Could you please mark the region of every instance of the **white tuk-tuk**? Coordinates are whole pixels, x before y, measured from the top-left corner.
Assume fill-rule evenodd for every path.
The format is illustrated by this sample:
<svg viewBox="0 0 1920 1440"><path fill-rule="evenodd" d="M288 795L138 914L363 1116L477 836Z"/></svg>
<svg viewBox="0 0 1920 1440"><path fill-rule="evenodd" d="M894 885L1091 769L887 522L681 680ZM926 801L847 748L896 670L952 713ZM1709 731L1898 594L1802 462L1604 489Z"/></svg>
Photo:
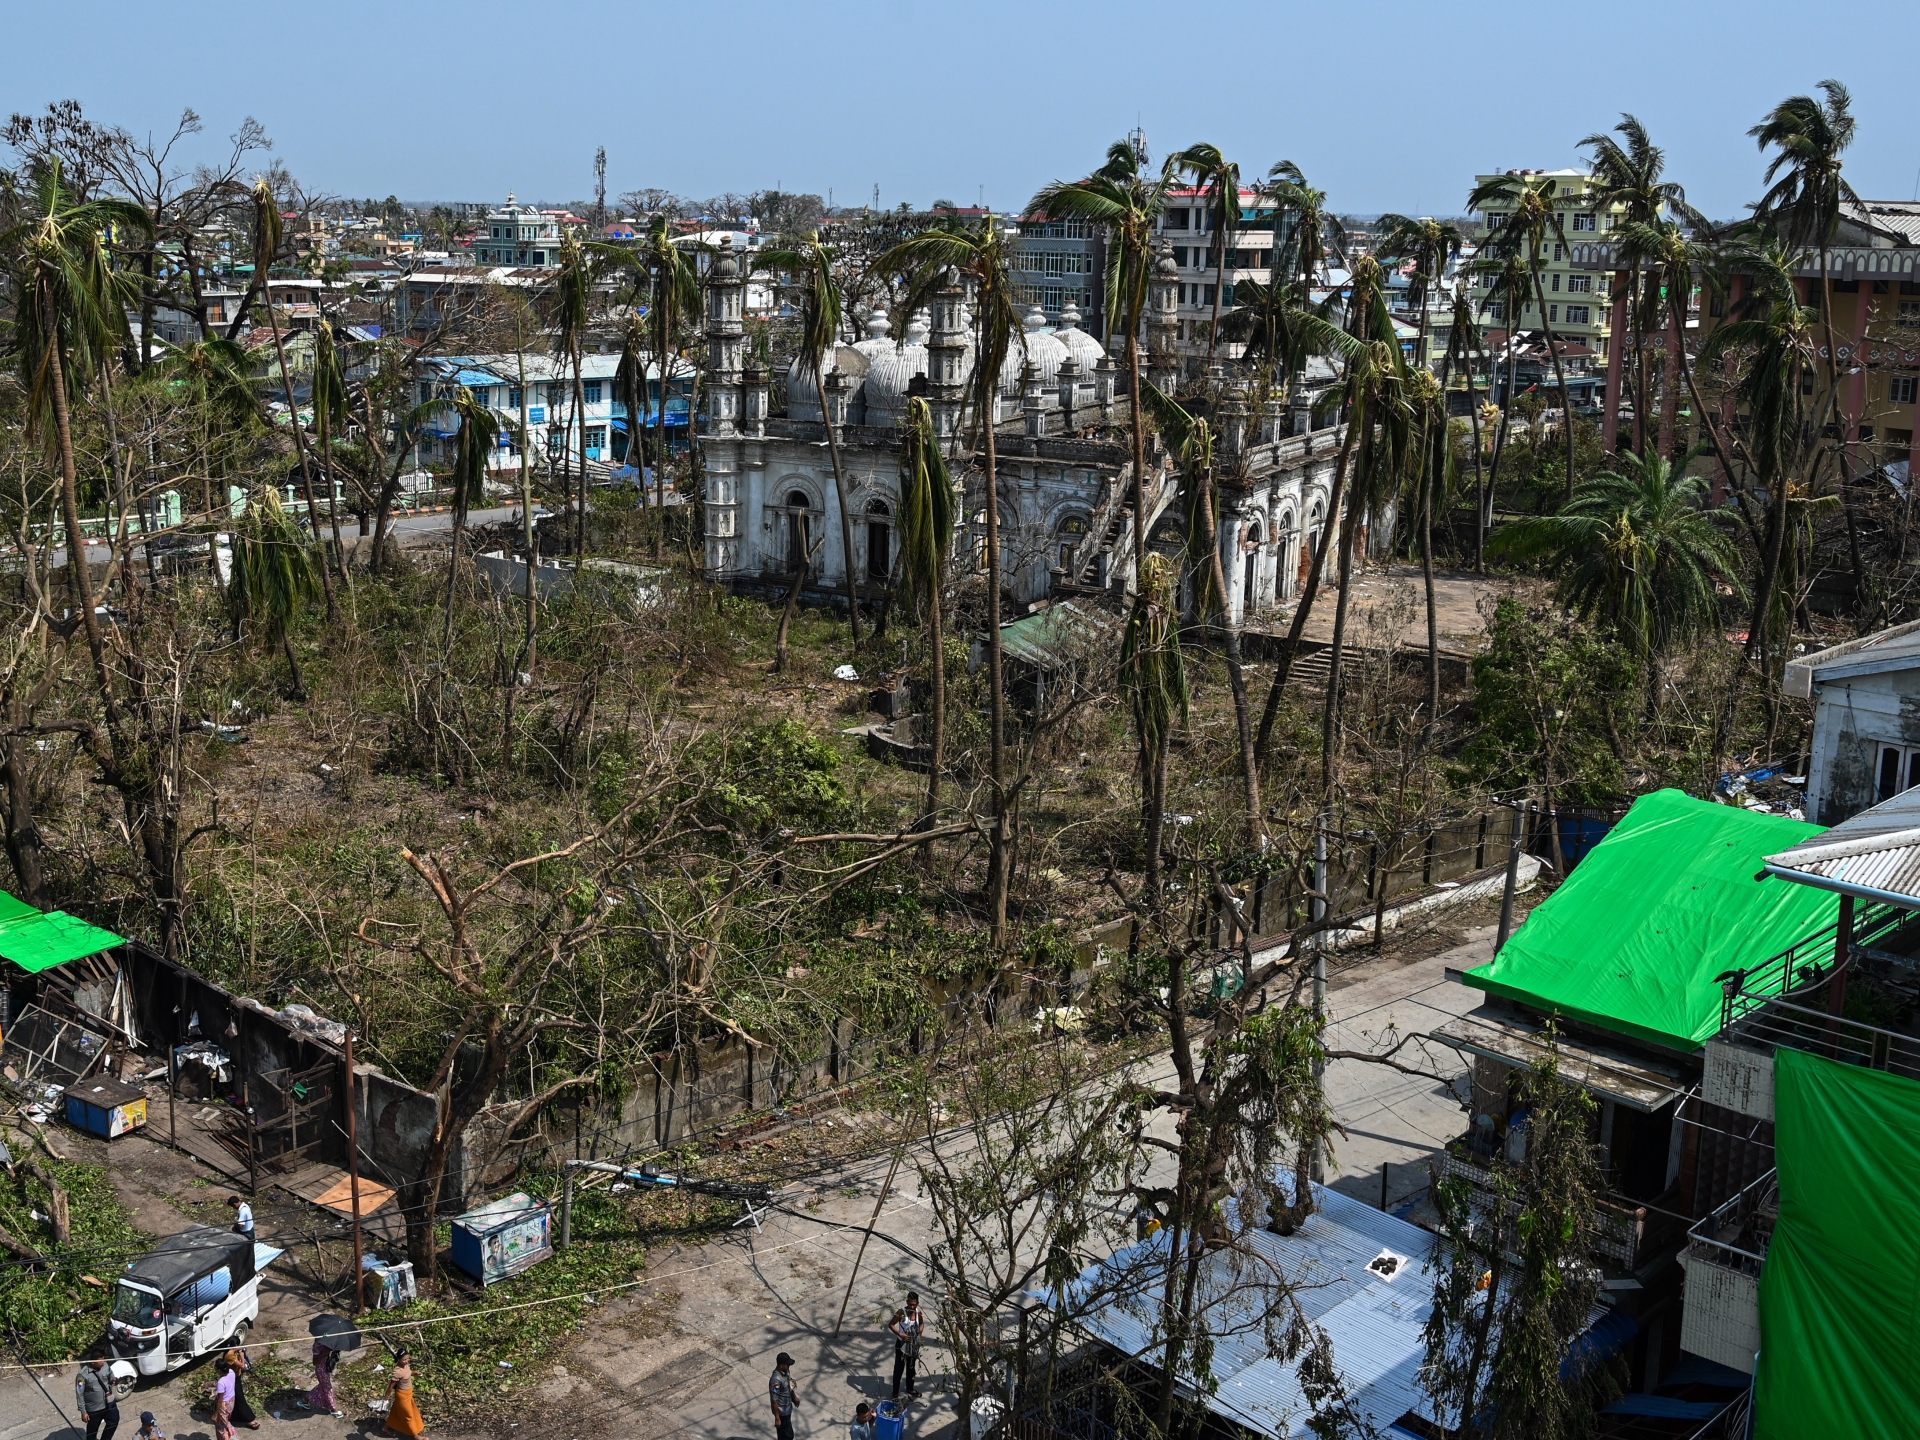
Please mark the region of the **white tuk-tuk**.
<svg viewBox="0 0 1920 1440"><path fill-rule="evenodd" d="M130 1391L137 1376L154 1377L183 1366L199 1356L242 1342L259 1314L259 1271L283 1251L257 1244L251 1237L198 1224L165 1239L159 1246L130 1263L115 1285L107 1338L116 1393Z"/></svg>

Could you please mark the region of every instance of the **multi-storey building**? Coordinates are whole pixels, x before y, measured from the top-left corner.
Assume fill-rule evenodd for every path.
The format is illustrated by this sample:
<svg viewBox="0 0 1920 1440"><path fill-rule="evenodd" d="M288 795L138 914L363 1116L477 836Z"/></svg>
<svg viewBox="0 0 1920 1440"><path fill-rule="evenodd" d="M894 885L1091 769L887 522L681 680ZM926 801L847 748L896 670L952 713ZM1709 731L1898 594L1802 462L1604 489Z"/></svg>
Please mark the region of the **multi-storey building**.
<svg viewBox="0 0 1920 1440"><path fill-rule="evenodd" d="M1276 243L1273 202L1253 189L1240 189L1240 226L1225 257L1224 282L1213 244L1214 221L1208 196L1200 188L1171 191L1159 221L1159 235L1170 250L1178 276L1176 349L1184 357L1205 357L1216 306L1223 317L1233 305L1235 284L1249 279L1265 284L1271 279ZM1243 347L1222 343L1215 352L1223 358L1237 357ZM1284 227L1278 244L1285 245Z"/></svg>
<svg viewBox="0 0 1920 1440"><path fill-rule="evenodd" d="M1104 340L1107 238L1104 227L1080 220L1057 220L1031 214L1019 221L1019 237L1012 247L1019 302L1024 306L1039 306L1050 324L1059 325L1069 306L1078 309L1080 327L1095 338Z"/></svg>
<svg viewBox="0 0 1920 1440"><path fill-rule="evenodd" d="M483 233L476 237L472 250L474 260L483 265L507 267L545 267L557 265L563 236L561 221L557 214L518 204L510 191L505 207L488 213Z"/></svg>
<svg viewBox="0 0 1920 1440"><path fill-rule="evenodd" d="M1576 260L1574 250L1609 233L1620 222L1622 207L1598 205L1594 195L1596 181L1591 174L1574 168L1552 171L1518 170L1503 173L1533 183L1552 182L1553 200L1566 239L1548 236L1540 257L1542 298L1530 301L1519 316L1508 315L1503 301L1493 301L1481 312L1489 326L1511 333L1552 329L1555 338L1583 347L1603 364L1611 350L1613 323L1608 280ZM1491 203L1477 218L1475 238L1483 252L1509 221L1512 208ZM1490 290L1492 278L1484 274L1473 277L1476 308ZM1476 188L1504 178L1497 173L1475 176Z"/></svg>

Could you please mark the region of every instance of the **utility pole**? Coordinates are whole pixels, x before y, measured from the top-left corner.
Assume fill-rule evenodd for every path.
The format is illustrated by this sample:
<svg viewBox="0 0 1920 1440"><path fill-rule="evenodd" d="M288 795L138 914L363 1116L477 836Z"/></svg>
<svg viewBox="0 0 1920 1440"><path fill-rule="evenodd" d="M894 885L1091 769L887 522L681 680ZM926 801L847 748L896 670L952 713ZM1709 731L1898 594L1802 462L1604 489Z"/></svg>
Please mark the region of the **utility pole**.
<svg viewBox="0 0 1920 1440"><path fill-rule="evenodd" d="M363 1238L357 1139L357 1109L354 1080L353 1038L349 1029L345 1041L348 1166L351 1201L353 1250L352 1261L355 1283L354 1314L358 1316L364 1309L364 1287Z"/></svg>
<svg viewBox="0 0 1920 1440"><path fill-rule="evenodd" d="M1324 1025L1326 1014L1326 951L1327 933L1323 926L1329 910L1328 897L1327 816L1323 815L1316 825L1313 878L1314 893L1310 901L1310 917L1313 927L1314 956L1312 994L1315 1018ZM1311 1161L1310 1176L1315 1183L1325 1183L1325 1153L1323 1141L1316 1140ZM1314 1060L1314 1077L1317 1088L1323 1085L1325 1072L1324 1055Z"/></svg>

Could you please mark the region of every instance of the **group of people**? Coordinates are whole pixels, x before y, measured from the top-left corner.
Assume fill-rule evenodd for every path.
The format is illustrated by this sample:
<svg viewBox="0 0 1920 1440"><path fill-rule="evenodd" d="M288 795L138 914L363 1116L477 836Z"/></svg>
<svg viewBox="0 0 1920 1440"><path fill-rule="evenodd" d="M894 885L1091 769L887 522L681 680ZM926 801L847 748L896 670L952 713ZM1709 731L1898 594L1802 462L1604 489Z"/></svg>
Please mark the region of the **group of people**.
<svg viewBox="0 0 1920 1440"><path fill-rule="evenodd" d="M891 1389L892 1399L898 1402L904 1390L909 1399L918 1398L917 1369L926 1321L916 1293L908 1293L904 1305L896 1309L886 1328L895 1345ZM793 1417L796 1401L796 1385L791 1372L794 1358L783 1351L776 1356L776 1367L769 1381L769 1400L776 1440L794 1440ZM849 1440L876 1440L877 1411L864 1400L858 1405L849 1429Z"/></svg>
<svg viewBox="0 0 1920 1440"><path fill-rule="evenodd" d="M215 1361L216 1376L212 1392L214 1440L235 1440L237 1428L261 1429L260 1422L246 1397L245 1381L252 1367L249 1353L243 1346L228 1350ZM98 1357L84 1363L76 1379L76 1402L85 1422L86 1440L112 1440L121 1419L107 1357ZM414 1378L410 1352L403 1349L395 1354L385 1421L387 1433L416 1440L424 1433L424 1423L414 1396ZM317 1385L295 1404L300 1409L343 1417L332 1388L339 1353L322 1340L315 1340L312 1353ZM167 1440L152 1412L142 1412L136 1440Z"/></svg>

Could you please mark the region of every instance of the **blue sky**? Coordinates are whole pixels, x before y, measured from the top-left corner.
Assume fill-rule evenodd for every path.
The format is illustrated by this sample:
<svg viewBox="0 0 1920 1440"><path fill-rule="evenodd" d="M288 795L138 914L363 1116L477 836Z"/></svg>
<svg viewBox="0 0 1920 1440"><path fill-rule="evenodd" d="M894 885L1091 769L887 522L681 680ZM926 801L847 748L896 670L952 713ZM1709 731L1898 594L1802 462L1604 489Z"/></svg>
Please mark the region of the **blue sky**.
<svg viewBox="0 0 1920 1440"><path fill-rule="evenodd" d="M866 3L495 4L190 4L171 11L107 0L86 6L36 5L12 11L10 109L76 97L93 118L139 130L166 128L188 104L204 116L210 146L249 113L263 122L281 159L312 188L328 193L425 199L572 198L591 194L594 147L607 147L610 195L652 184L697 196L770 187L831 192L838 203L951 200L1015 206L1047 180L1084 173L1136 121L1156 154L1200 139L1215 141L1251 175L1293 158L1341 210L1457 213L1476 170L1575 164L1577 140L1633 111L1669 153L1670 172L1709 215L1730 216L1760 192L1761 159L1745 132L1772 104L1831 75L1851 87L1860 124L1848 176L1870 198L1912 198L1920 181L1911 99L1920 17L1905 6L1655 2L1525 6L1350 0L1337 4L1156 3Z"/></svg>

